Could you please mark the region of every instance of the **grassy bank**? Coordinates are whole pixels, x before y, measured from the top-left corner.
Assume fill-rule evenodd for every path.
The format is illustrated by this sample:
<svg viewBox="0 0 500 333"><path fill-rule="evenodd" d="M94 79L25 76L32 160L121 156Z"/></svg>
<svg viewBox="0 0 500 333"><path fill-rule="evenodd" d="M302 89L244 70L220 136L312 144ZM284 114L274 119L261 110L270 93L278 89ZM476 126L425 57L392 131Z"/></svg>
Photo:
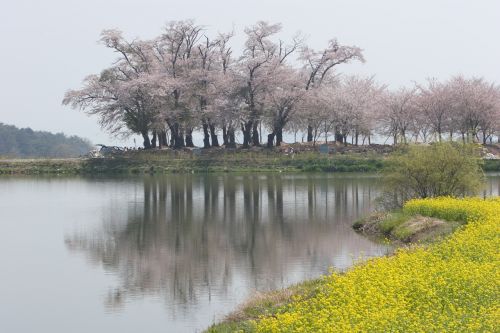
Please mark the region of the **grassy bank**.
<svg viewBox="0 0 500 333"><path fill-rule="evenodd" d="M387 161L385 155L374 152L366 152L356 153L352 152L324 155L317 152L304 152L287 155L282 152L269 150L230 151L221 149L198 155L188 151L133 151L107 158L77 159L0 159L0 174L141 174L228 172L379 172ZM500 160L486 160L482 168L486 171L500 171Z"/></svg>
<svg viewBox="0 0 500 333"><path fill-rule="evenodd" d="M385 212L376 212L355 222L353 228L367 237L385 241L389 241L394 244L423 243L432 242L441 237L451 233L462 224L461 222L444 220L433 217L425 216L418 214L411 214L404 210Z"/></svg>
<svg viewBox="0 0 500 333"><path fill-rule="evenodd" d="M291 155L271 151L226 152L222 151L218 154L202 155L198 156L189 152L175 151L133 151L126 154L106 158L53 160L49 159L13 160L0 160L0 174L103 174L110 173L114 174L169 173L228 172L267 172L271 171L286 172L373 172L382 169L384 158L373 154L341 154L322 155L318 153L310 152Z"/></svg>
<svg viewBox="0 0 500 333"><path fill-rule="evenodd" d="M61 174L66 175L74 175L83 173L83 171L85 160L76 158L68 158L66 159L0 159L0 175L18 174L33 175L41 174L42 175L57 175Z"/></svg>
<svg viewBox="0 0 500 333"><path fill-rule="evenodd" d="M240 309L239 313L250 313L245 317L229 317L227 321L209 328L208 332L420 332L494 332L499 320L500 292L499 276L500 216L500 198L484 200L477 198L462 199L438 198L439 199L414 200L407 203L403 210L403 214L427 216L446 221L457 221L465 225L446 239L426 246L416 246L399 250L393 256L374 259L356 266L344 274L332 274L307 284L303 284L288 291L288 297L275 296L248 305L248 309ZM273 298L281 301L272 303Z"/></svg>
<svg viewBox="0 0 500 333"><path fill-rule="evenodd" d="M483 166L483 170L486 172L500 172L500 159L485 159L484 162Z"/></svg>

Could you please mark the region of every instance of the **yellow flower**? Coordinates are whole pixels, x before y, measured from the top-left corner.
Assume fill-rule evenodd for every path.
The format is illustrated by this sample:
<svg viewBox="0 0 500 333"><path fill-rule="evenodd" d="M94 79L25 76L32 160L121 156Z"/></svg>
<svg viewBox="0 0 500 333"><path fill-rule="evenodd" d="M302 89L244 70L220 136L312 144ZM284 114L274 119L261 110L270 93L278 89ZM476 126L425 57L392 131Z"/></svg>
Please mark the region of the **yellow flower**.
<svg viewBox="0 0 500 333"><path fill-rule="evenodd" d="M410 249L400 249L394 256L374 259L358 265L342 275L332 273L323 280L324 285L313 298L295 300L273 317L263 317L255 323L256 332L465 332L496 332L500 319L500 254L500 198L486 199L475 198L459 199L444 197L445 198L411 200L405 204L404 210L409 213L437 217L446 220L464 222L465 226L444 240L426 248L420 246Z"/></svg>

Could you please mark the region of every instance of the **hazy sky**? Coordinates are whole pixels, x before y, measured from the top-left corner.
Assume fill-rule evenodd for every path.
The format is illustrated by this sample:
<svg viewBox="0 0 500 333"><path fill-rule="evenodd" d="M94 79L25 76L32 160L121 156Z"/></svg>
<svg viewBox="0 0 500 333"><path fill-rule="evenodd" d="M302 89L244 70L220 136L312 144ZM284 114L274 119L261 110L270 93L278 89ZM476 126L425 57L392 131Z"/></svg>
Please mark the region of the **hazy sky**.
<svg viewBox="0 0 500 333"><path fill-rule="evenodd" d="M82 79L88 74L97 73L112 62L116 55L97 43L101 29L116 28L124 31L126 36L150 38L158 34L167 21L191 18L206 26L209 31L228 31L234 27L238 37L235 47L241 42L243 28L259 20L283 23L283 37L291 36L299 30L308 36L308 44L315 48L323 48L331 37L336 37L341 43L363 47L367 63L339 67L340 72L350 73L375 74L378 80L393 87L423 80L427 77L447 78L455 74L483 76L489 80L500 82L500 0L470 0L370 0L302 0L253 0L249 1L225 0L187 0L181 1L161 0L5 0L0 7L0 40L2 44L0 55L0 122L41 130L74 134L89 138L95 143L121 143L117 139L110 137L100 129L95 118L89 118L83 113L60 105L66 90L80 88Z"/></svg>

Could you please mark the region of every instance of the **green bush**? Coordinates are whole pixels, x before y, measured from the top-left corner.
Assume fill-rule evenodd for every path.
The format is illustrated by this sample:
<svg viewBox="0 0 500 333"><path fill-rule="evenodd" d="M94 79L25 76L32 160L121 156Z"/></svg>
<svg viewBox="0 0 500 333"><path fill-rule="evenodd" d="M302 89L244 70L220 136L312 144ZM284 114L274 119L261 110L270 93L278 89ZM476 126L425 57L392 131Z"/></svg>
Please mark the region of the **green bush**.
<svg viewBox="0 0 500 333"><path fill-rule="evenodd" d="M500 159L494 159L492 160L484 160L483 170L486 172L499 172L500 170Z"/></svg>
<svg viewBox="0 0 500 333"><path fill-rule="evenodd" d="M484 176L481 168L482 164L478 147L474 145L466 145L455 143L436 143L428 146L418 145L407 146L391 155L383 170L383 177L384 191L383 195L385 205L389 201L391 206L399 206L404 202L413 198L422 198L444 196L460 197L477 193L483 184Z"/></svg>

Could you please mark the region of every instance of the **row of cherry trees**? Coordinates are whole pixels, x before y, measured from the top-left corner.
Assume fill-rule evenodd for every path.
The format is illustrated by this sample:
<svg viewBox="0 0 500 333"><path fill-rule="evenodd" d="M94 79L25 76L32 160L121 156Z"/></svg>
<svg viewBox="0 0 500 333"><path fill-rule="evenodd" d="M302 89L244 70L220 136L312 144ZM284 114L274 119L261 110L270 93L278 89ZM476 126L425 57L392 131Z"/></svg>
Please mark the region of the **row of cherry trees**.
<svg viewBox="0 0 500 333"><path fill-rule="evenodd" d="M241 137L244 148L261 145L262 126L267 134L267 146L281 145L284 131L302 135L309 142L315 142L323 136L325 141L332 135L337 142L347 142L349 136L354 144L369 142L375 133L393 137L394 144L411 139L425 141L460 134L463 139L484 141L499 133L499 88L483 79L456 77L446 82L430 80L425 85L390 91L370 77L335 75L336 66L354 61L364 61L360 47L340 45L335 39L330 40L326 48L318 51L308 47L299 33L288 42L278 38L281 25L261 22L245 29L246 40L240 56L234 56L230 43L234 33L221 33L211 39L202 27L191 21L169 22L161 35L151 40L126 40L118 30L107 30L102 33L101 42L119 55L117 61L98 75L91 75L85 79L83 89L67 91L63 102L98 117L101 125L112 133L132 133L142 135L145 148L169 146L174 148L193 147L193 132L202 131L204 147L217 146L236 147L236 138ZM218 139L222 132L222 143Z"/></svg>
<svg viewBox="0 0 500 333"><path fill-rule="evenodd" d="M500 87L481 78L466 78L462 76L457 76L443 82L433 79L428 79L425 85L416 84L412 89L404 88L394 92L388 92L384 94L382 107L377 113L380 133L392 136L395 144L402 141L405 143L411 140L423 142L432 141L440 141L445 137L451 140L459 138L465 142L476 142L480 141L485 144L500 134Z"/></svg>

